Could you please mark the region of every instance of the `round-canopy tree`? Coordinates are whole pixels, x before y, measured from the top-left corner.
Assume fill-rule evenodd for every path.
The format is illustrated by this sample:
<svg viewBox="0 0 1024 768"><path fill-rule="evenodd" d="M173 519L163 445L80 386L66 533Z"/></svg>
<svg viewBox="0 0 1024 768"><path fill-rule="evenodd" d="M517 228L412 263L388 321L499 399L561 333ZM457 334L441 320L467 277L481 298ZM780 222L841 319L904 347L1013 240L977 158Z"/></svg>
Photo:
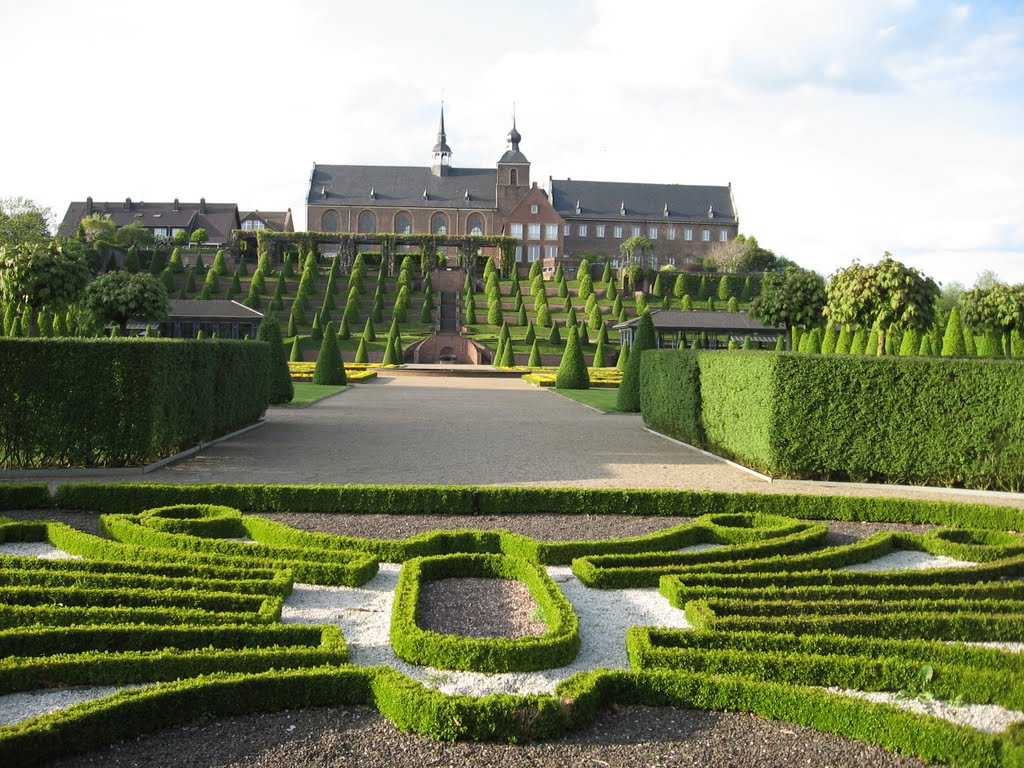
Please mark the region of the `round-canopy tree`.
<svg viewBox="0 0 1024 768"><path fill-rule="evenodd" d="M935 304L941 292L934 280L892 258L887 251L882 260L872 266L855 263L831 276L826 290L828 298L824 312L833 322L878 327L877 351L880 355L885 346L885 333L891 327L924 331L934 323Z"/></svg>
<svg viewBox="0 0 1024 768"><path fill-rule="evenodd" d="M820 323L826 300L825 281L818 273L796 267L788 267L783 275L771 272L765 274L762 283L761 293L751 301L750 314L768 326L807 329Z"/></svg>
<svg viewBox="0 0 1024 768"><path fill-rule="evenodd" d="M12 304L23 311L27 309L31 318L36 318L40 309L46 307L56 310L63 309L77 301L92 276L92 272L85 260L65 253L60 245L52 241L48 243L27 243L9 248L0 246L0 296L6 304ZM31 337L37 333L33 320L29 328L24 329Z"/></svg>
<svg viewBox="0 0 1024 768"><path fill-rule="evenodd" d="M967 326L977 333L993 333L1002 337L1002 350L1006 358L1012 357L1011 338L1013 330L1024 330L1024 284L1011 286L1001 283L995 283L988 287L977 287L963 294L961 298L963 309L962 317Z"/></svg>
<svg viewBox="0 0 1024 768"><path fill-rule="evenodd" d="M101 323L113 323L117 328L117 335L122 336L126 334L128 320L139 319L149 323L158 323L167 317L169 310L169 301L166 289L159 279L147 273L131 274L120 270L99 276L86 287L83 306Z"/></svg>

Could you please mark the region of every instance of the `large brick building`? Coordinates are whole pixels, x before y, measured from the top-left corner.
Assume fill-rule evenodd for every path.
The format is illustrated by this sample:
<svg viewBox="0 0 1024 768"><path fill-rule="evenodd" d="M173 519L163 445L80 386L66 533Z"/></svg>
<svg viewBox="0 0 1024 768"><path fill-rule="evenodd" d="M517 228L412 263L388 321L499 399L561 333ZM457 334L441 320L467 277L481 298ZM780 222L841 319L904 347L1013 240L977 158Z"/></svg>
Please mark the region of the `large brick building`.
<svg viewBox="0 0 1024 768"><path fill-rule="evenodd" d="M738 234L738 220L730 186L669 185L549 179L549 190L540 189L530 178L530 162L520 150L521 135L513 122L506 151L492 168L458 168L452 165L452 149L448 146L443 110L430 167L347 165L313 165L307 200L307 230L329 232L465 235L509 235L520 241L516 260L524 265L540 259L563 259L589 250L616 259L623 239L640 235L651 239L658 265L678 265L705 255L714 243L732 240Z"/></svg>

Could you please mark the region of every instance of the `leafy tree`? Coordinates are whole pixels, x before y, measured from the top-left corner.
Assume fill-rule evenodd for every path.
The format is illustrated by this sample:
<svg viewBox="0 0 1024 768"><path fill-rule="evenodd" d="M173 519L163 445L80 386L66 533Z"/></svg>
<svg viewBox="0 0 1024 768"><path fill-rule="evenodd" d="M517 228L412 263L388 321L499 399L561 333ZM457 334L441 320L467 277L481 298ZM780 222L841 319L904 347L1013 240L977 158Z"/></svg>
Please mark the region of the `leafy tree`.
<svg viewBox="0 0 1024 768"><path fill-rule="evenodd" d="M261 321L257 335L257 341L268 343L273 351L271 367L269 373L271 386L270 399L270 404L283 404L291 401L294 396L294 389L283 347L283 341L277 319L273 314L267 314Z"/></svg>
<svg viewBox="0 0 1024 768"><path fill-rule="evenodd" d="M939 293L938 285L931 279L895 260L886 252L882 260L873 265L854 264L832 275L828 283L825 313L834 323L878 325L878 349L884 349L886 332L891 328L925 330L931 326L935 318L935 303Z"/></svg>
<svg viewBox="0 0 1024 768"><path fill-rule="evenodd" d="M967 354L963 328L960 317L960 312L958 306L953 306L950 311L944 335L940 354L944 357L961 357Z"/></svg>
<svg viewBox="0 0 1024 768"><path fill-rule="evenodd" d="M823 278L815 272L790 266L782 276L775 273L766 273L763 278L761 293L751 301L750 314L767 326L807 329L820 323L826 299L825 283Z"/></svg>
<svg viewBox="0 0 1024 768"><path fill-rule="evenodd" d="M197 246L201 245L207 241L208 234L206 229L200 227L193 231L190 237L191 243Z"/></svg>
<svg viewBox="0 0 1024 768"><path fill-rule="evenodd" d="M1024 284L1010 286L1003 283L996 283L986 288L975 288L963 294L961 300L963 308L962 319L968 327L977 333L993 333L999 338L999 345L1005 357L1010 358L1012 354L1010 339L1013 331L1024 329Z"/></svg>
<svg viewBox="0 0 1024 768"><path fill-rule="evenodd" d="M10 247L0 247L0 298L6 304L29 310L33 319L42 307L62 310L74 303L79 297L93 274L84 259L67 255L58 243L51 241L45 244L35 243L26 243ZM35 335L36 329L31 326L23 329L31 336Z"/></svg>
<svg viewBox="0 0 1024 768"><path fill-rule="evenodd" d="M622 412L638 412L640 408L640 365L642 352L657 347L654 325L649 312L644 312L641 316L636 329L625 370L619 389L617 401L617 409Z"/></svg>
<svg viewBox="0 0 1024 768"><path fill-rule="evenodd" d="M312 383L320 385L343 385L348 383L341 358L333 321L329 321L324 331L323 337L312 379Z"/></svg>
<svg viewBox="0 0 1024 768"><path fill-rule="evenodd" d="M40 206L31 200L23 197L0 198L0 248L26 245L45 245L50 239L50 233L53 217L50 209Z"/></svg>
<svg viewBox="0 0 1024 768"><path fill-rule="evenodd" d="M124 336L127 331L128 320L139 319L149 323L158 323L167 317L170 307L166 289L158 279L147 273L130 274L126 272L118 271L104 274L94 279L85 289L84 306L99 323L115 323L118 335Z"/></svg>
<svg viewBox="0 0 1024 768"><path fill-rule="evenodd" d="M563 389L588 389L590 385L589 376L575 326L569 329L566 345L556 375L555 387Z"/></svg>

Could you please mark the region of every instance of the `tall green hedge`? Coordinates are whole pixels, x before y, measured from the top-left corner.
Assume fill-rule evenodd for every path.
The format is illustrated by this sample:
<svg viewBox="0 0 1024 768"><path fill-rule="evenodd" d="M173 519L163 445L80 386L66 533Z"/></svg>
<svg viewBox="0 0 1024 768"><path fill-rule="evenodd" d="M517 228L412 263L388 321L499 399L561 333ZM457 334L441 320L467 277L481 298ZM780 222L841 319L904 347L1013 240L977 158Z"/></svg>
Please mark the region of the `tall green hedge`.
<svg viewBox="0 0 1024 768"><path fill-rule="evenodd" d="M653 351L644 354L641 401L646 422L652 428L778 476L940 485L1019 491L1024 488L1024 363L969 359L893 358Z"/></svg>
<svg viewBox="0 0 1024 768"><path fill-rule="evenodd" d="M264 344L242 341L195 341L148 339L1 339L0 350L0 467L9 469L47 467L135 466L153 461L258 420L268 405L272 348Z"/></svg>

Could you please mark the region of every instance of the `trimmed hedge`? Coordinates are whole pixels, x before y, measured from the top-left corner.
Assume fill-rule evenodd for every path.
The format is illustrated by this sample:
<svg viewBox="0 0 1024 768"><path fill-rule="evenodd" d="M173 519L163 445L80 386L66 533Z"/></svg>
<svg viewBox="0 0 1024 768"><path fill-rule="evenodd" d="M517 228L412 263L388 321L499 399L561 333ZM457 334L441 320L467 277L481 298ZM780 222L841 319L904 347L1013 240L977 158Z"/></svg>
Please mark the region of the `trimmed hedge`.
<svg viewBox="0 0 1024 768"><path fill-rule="evenodd" d="M854 356L652 351L643 355L641 405L649 427L778 476L961 486L1016 491L1024 489L1024 362L926 358L881 358Z"/></svg>
<svg viewBox="0 0 1024 768"><path fill-rule="evenodd" d="M540 566L521 559L497 555L464 554L411 559L403 565L396 588L390 635L395 654L411 663L446 669L457 669L481 672L511 672L556 668L570 663L577 655L580 645L578 620L571 605L557 585ZM544 635L519 638L485 638L450 635L422 629L416 621L422 582L456 577L473 577L514 579L526 585L537 604L548 631Z"/></svg>
<svg viewBox="0 0 1024 768"><path fill-rule="evenodd" d="M0 401L6 404L0 411L0 467L17 469L45 467L139 466L258 421L269 403L270 349L264 344L242 341L193 341L150 339L18 339L0 338Z"/></svg>

